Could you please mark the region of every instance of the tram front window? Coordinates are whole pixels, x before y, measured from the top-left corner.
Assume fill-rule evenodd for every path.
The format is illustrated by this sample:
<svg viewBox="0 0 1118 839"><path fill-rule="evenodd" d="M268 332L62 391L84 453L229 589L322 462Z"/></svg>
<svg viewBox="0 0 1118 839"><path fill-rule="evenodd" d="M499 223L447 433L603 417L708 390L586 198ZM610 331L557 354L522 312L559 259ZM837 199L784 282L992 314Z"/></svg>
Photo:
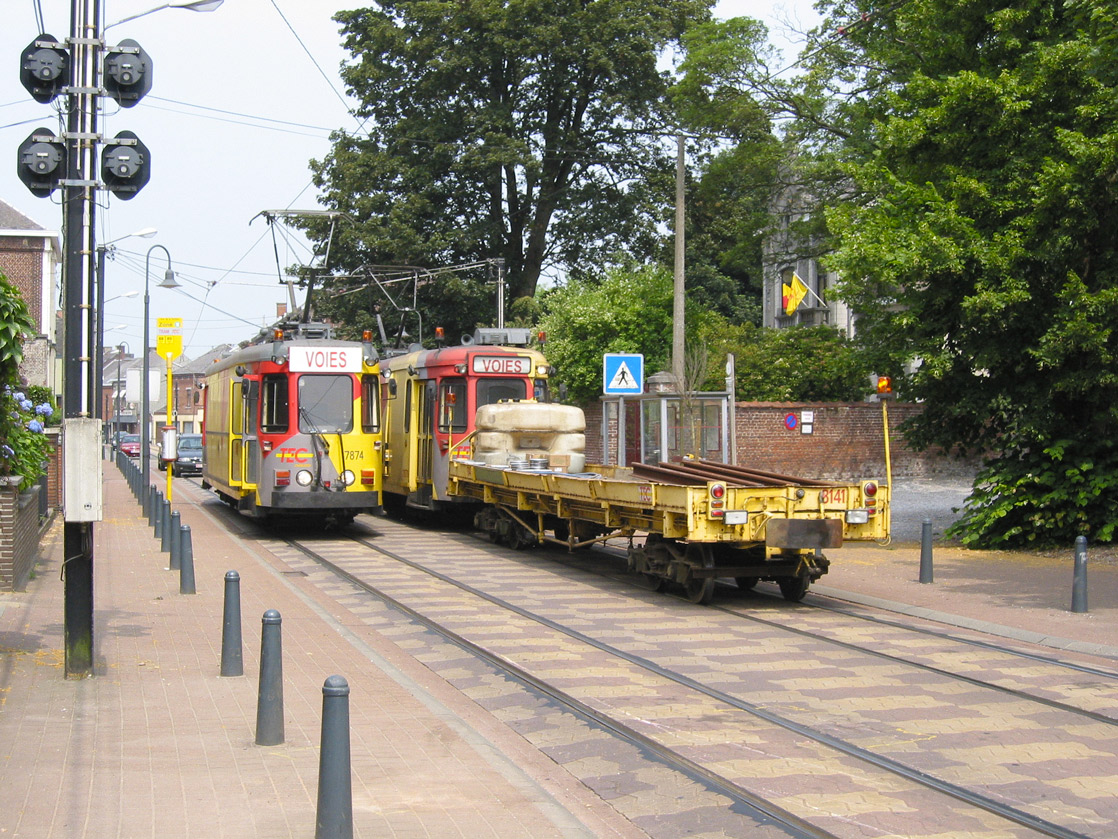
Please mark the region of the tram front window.
<svg viewBox="0 0 1118 839"><path fill-rule="evenodd" d="M316 374L300 376L298 384L299 430L306 433L349 433L353 427L353 408L354 398L352 377L342 375L329 375Z"/></svg>
<svg viewBox="0 0 1118 839"><path fill-rule="evenodd" d="M525 400L527 391L525 382L521 379L510 379L485 378L477 380L477 406L495 404L501 401L516 400Z"/></svg>

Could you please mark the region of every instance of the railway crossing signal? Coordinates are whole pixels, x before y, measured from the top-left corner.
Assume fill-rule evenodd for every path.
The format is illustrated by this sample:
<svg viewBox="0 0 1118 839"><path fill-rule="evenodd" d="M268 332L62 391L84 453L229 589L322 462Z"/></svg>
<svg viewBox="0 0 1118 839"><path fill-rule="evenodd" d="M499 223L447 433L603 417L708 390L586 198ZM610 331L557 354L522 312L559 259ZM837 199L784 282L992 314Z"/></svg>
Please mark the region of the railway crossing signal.
<svg viewBox="0 0 1118 839"><path fill-rule="evenodd" d="M114 139L105 143L101 158L101 175L106 187L122 200L130 200L150 180L150 154L146 146L130 131L120 131Z"/></svg>
<svg viewBox="0 0 1118 839"><path fill-rule="evenodd" d="M30 43L23 51L20 72L20 81L36 101L46 104L50 102L61 93L70 80L69 65L69 55L63 45L58 43L53 35L43 34Z"/></svg>
<svg viewBox="0 0 1118 839"><path fill-rule="evenodd" d="M125 39L117 46L107 48L104 60L104 73L103 82L107 93L123 107L132 107L150 91L152 84L152 63L150 57L137 42L131 39Z"/></svg>
<svg viewBox="0 0 1118 839"><path fill-rule="evenodd" d="M20 179L36 197L48 197L59 185L67 170L68 155L65 143L55 136L51 130L46 128L38 128L19 146L17 156L17 172Z"/></svg>

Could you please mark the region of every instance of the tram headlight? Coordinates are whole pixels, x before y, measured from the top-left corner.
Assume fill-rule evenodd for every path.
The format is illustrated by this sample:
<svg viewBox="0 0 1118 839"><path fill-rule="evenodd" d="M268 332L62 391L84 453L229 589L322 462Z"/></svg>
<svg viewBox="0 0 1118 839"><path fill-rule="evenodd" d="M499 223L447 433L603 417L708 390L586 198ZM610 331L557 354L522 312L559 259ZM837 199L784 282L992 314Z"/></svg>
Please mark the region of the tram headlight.
<svg viewBox="0 0 1118 839"><path fill-rule="evenodd" d="M298 485L305 487L310 486L313 480L313 476L310 470L301 470L296 473L296 481Z"/></svg>
<svg viewBox="0 0 1118 839"><path fill-rule="evenodd" d="M345 470L342 475L342 480L346 486L352 486L356 479L354 472L350 470Z"/></svg>

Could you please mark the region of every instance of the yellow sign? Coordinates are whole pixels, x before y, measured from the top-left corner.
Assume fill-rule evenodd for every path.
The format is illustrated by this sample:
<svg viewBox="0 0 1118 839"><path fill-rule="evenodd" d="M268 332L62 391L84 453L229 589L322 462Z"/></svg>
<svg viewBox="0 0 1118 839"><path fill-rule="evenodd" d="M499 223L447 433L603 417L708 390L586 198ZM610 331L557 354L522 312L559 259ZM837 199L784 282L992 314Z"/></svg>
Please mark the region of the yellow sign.
<svg viewBox="0 0 1118 839"><path fill-rule="evenodd" d="M177 359L182 353L182 318L157 318L157 327L156 348L160 357L166 359Z"/></svg>

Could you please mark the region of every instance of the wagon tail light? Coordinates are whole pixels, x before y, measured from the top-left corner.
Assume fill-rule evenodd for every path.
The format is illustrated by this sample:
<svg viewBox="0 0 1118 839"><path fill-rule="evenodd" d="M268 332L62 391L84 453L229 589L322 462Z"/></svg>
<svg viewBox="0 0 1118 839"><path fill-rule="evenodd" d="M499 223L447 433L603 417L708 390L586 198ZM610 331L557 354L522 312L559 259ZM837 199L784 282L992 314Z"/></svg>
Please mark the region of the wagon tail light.
<svg viewBox="0 0 1118 839"><path fill-rule="evenodd" d="M877 512L877 501L876 497L878 490L877 482L869 481L862 484L862 495L869 516L874 516Z"/></svg>
<svg viewBox="0 0 1118 839"><path fill-rule="evenodd" d="M707 484L708 496L708 516L712 519L723 519L725 512L726 490L725 484L718 482L712 482Z"/></svg>

